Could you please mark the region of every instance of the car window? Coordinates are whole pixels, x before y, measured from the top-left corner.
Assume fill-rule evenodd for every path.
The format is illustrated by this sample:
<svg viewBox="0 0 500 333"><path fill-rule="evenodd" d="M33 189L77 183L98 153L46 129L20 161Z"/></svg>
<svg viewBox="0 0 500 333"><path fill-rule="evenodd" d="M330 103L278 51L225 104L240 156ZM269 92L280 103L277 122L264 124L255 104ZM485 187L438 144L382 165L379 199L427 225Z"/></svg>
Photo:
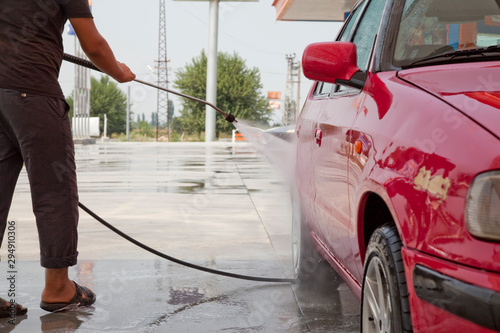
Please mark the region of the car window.
<svg viewBox="0 0 500 333"><path fill-rule="evenodd" d="M497 47L500 43L500 1L488 0L406 0L400 24L394 55L395 66L405 66L419 60L448 53L467 51L491 47ZM498 55L485 52L484 56L493 55ZM468 61L467 57L463 57L463 61Z"/></svg>
<svg viewBox="0 0 500 333"><path fill-rule="evenodd" d="M331 83L323 82L318 82L318 83L315 89L314 95L320 97L324 97L329 96L332 90L335 85Z"/></svg>
<svg viewBox="0 0 500 333"><path fill-rule="evenodd" d="M358 67L362 70L367 70L375 39L378 32L386 2L386 0L371 0L357 28L353 41L357 48Z"/></svg>
<svg viewBox="0 0 500 333"><path fill-rule="evenodd" d="M364 3L360 5L354 10L350 16L349 21L346 26L337 40L340 41L349 41L352 30L366 2L365 0Z"/></svg>
<svg viewBox="0 0 500 333"><path fill-rule="evenodd" d="M341 34L337 39L337 41L348 41L350 37L353 28L366 2L356 7L352 13L349 17L349 21L343 30ZM323 82L318 82L314 91L314 95L318 97L328 97L334 90L334 89L338 90L339 89L335 84Z"/></svg>

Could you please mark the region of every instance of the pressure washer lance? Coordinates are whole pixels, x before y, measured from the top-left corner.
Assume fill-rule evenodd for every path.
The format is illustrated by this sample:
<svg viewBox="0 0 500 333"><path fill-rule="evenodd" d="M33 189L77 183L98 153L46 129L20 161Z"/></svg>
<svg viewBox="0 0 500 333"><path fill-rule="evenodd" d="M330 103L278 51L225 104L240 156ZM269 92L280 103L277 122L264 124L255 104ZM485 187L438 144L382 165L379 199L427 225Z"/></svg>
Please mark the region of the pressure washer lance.
<svg viewBox="0 0 500 333"><path fill-rule="evenodd" d="M79 207L88 214L109 229L125 239L149 252L172 262L191 268L209 273L238 279L262 282L283 283L291 283L295 282L295 279L278 278L270 278L250 276L231 273L213 269L193 264L170 256L154 249L140 242L113 226L91 210L81 203L79 201ZM134 81L162 90L208 105L212 107L223 115L227 121L232 122L238 122L233 115L222 111L210 103L197 98L167 89L147 82L141 81L136 79ZM72 63L102 72L98 68L89 61L68 54L64 54L63 59Z"/></svg>
<svg viewBox="0 0 500 333"><path fill-rule="evenodd" d="M230 113L226 113L216 106L204 100L188 95L166 88L144 81L138 79L134 79L133 81L161 90L165 91L169 93L201 103L209 106L223 115L225 120L231 123L237 122L235 116ZM91 62L85 59L80 58L75 56L64 53L63 56L63 60L91 69L101 72L103 72L98 68Z"/></svg>

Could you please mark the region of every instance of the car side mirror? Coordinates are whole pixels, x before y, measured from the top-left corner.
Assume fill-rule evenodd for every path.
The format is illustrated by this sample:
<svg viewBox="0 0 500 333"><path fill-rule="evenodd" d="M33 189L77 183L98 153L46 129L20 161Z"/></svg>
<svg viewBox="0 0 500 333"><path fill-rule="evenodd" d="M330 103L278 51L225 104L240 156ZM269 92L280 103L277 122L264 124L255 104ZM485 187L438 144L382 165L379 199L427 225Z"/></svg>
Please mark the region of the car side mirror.
<svg viewBox="0 0 500 333"><path fill-rule="evenodd" d="M302 63L304 74L307 78L311 80L351 86L359 88L363 88L364 82L363 75L355 75L361 72L357 65L357 53L355 44L350 42L324 42L311 44L304 50Z"/></svg>

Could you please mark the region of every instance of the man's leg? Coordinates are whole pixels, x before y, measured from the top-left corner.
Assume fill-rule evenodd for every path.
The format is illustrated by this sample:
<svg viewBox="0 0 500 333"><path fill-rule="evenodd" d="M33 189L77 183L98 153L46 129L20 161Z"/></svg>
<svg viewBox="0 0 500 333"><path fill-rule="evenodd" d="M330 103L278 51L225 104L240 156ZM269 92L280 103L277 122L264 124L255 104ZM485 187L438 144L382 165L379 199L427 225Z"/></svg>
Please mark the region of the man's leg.
<svg viewBox="0 0 500 333"><path fill-rule="evenodd" d="M37 222L41 252L41 265L46 268L45 277L45 287L42 293L42 301L46 303L53 303L68 302L74 297L76 290L75 284L68 278L68 267L76 264L77 250L78 197L77 192L76 169L74 158L74 147L64 102L48 98L36 96L29 104L37 104L36 110L41 114L38 118L44 123L44 133L39 133L45 138L37 140L37 144L31 149L26 149L26 153L29 157L26 162L26 166L30 179L33 207Z"/></svg>
<svg viewBox="0 0 500 333"><path fill-rule="evenodd" d="M76 290L74 283L68 278L67 268L76 264L77 252L78 199L73 144L68 116L66 103L62 100L29 94L10 92L16 98L12 100L12 111L9 116L17 137L30 181L33 209L36 219L40 243L41 259L41 265L46 268L46 283L41 300L47 303L66 302L74 297Z"/></svg>
<svg viewBox="0 0 500 333"><path fill-rule="evenodd" d="M3 118L2 105L2 98L0 92L0 248L2 244L6 228L8 215L10 208L17 180L23 165L23 160L18 145L11 139L15 137L9 126L2 127L2 124L5 124L5 118ZM0 317L5 317L7 312L10 316L10 308L11 304L5 300L0 298ZM26 313L27 309L18 304L16 307L16 314L20 315Z"/></svg>
<svg viewBox="0 0 500 333"><path fill-rule="evenodd" d="M20 152L16 146L11 140L2 126L1 115L0 116L0 192L0 247L1 247L7 223L7 219L11 204L13 195L18 177L23 165L23 161Z"/></svg>

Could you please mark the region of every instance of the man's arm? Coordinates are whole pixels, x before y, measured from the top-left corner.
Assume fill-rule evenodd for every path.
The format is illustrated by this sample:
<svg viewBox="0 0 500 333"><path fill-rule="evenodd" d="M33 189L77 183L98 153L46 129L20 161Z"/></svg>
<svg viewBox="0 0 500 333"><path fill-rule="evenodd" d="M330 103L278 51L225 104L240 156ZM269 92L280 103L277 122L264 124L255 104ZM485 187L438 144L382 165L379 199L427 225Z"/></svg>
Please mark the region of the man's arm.
<svg viewBox="0 0 500 333"><path fill-rule="evenodd" d="M135 79L135 74L124 64L117 61L110 47L105 39L101 36L96 27L92 18L72 18L70 21L79 40L83 50L93 64L97 66L100 70L109 75L119 82L121 83L130 81Z"/></svg>

